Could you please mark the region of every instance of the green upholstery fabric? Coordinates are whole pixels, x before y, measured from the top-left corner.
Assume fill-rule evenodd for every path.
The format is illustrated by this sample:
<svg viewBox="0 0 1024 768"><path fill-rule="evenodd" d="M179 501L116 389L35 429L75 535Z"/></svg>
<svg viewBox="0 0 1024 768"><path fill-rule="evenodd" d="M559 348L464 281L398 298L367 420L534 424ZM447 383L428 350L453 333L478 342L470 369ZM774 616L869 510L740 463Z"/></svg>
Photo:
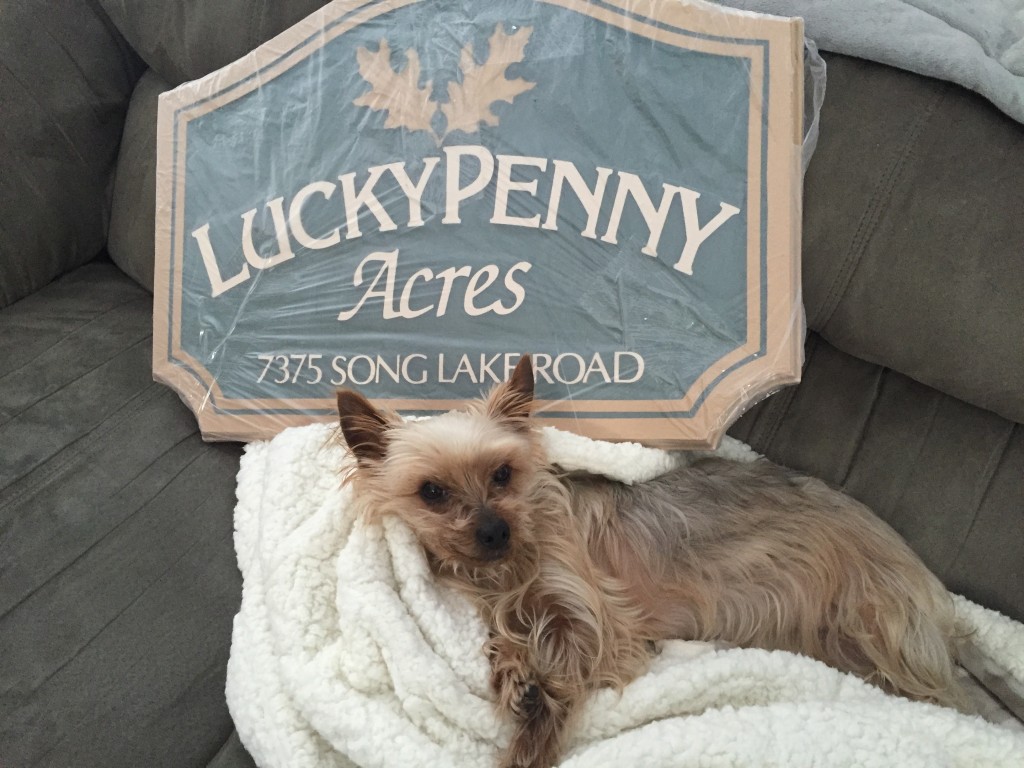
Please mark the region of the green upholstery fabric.
<svg viewBox="0 0 1024 768"><path fill-rule="evenodd" d="M172 87L152 70L147 70L140 80L132 96L125 124L121 150L118 157L113 192L113 206L109 229L107 249L114 262L140 285L152 293L154 282L155 247L156 150L157 114L159 95Z"/></svg>
<svg viewBox="0 0 1024 768"><path fill-rule="evenodd" d="M59 275L94 258L104 247L110 210L109 187L128 99L142 70L141 63L97 4L80 0L6 0L0 4L0 308L40 288Z"/></svg>
<svg viewBox="0 0 1024 768"><path fill-rule="evenodd" d="M808 325L845 352L899 371L939 390L1018 422L1024 422L1024 269L1020 268L1024 249L1024 128L979 96L958 87L864 61L830 55L826 98L821 117L821 141L805 178L804 285Z"/></svg>
<svg viewBox="0 0 1024 768"><path fill-rule="evenodd" d="M240 599L240 578L234 559L232 512L240 445L202 443L192 416L176 396L151 378L151 298L107 261L87 265L0 313L0 358L6 362L0 381L0 594L0 759L5 766L181 767L208 763L231 741L233 728L222 693L232 620ZM244 752L231 761L222 756L221 766L249 765Z"/></svg>
<svg viewBox="0 0 1024 768"><path fill-rule="evenodd" d="M241 57L262 43L288 28L326 4L328 0L291 0L284 2L269 0L220 0L213 2L197 0L99 0L117 26L150 67L164 79L174 85L203 76Z"/></svg>

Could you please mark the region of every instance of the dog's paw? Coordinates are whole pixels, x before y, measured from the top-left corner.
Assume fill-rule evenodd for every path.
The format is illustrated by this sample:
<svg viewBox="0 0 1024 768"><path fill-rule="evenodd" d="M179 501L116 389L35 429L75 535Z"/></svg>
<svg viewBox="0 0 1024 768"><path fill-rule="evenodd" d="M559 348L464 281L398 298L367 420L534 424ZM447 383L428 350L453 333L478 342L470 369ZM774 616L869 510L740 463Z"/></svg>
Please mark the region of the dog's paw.
<svg viewBox="0 0 1024 768"><path fill-rule="evenodd" d="M510 708L514 715L523 719L527 719L536 714L541 702L541 692L539 686L534 682L527 679L518 683L514 692Z"/></svg>
<svg viewBox="0 0 1024 768"><path fill-rule="evenodd" d="M499 638L493 638L489 644L487 650L491 665L491 686L497 695L499 707L520 719L527 717L533 712L540 698L540 690L524 649Z"/></svg>
<svg viewBox="0 0 1024 768"><path fill-rule="evenodd" d="M538 683L523 670L497 669L492 675L492 685L497 694L499 706L516 718L522 720L527 719L536 713L542 697Z"/></svg>

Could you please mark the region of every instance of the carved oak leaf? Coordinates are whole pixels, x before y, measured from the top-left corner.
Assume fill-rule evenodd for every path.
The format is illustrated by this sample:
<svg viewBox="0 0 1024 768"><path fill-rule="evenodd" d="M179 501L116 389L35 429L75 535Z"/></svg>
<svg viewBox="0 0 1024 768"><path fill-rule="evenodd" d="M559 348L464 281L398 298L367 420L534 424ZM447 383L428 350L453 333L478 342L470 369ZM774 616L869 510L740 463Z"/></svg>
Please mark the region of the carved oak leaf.
<svg viewBox="0 0 1024 768"><path fill-rule="evenodd" d="M504 76L508 66L523 61L524 51L533 29L525 26L511 35L506 35L498 23L489 41L489 52L487 60L479 66L474 59L472 44L467 44L462 50L460 60L462 83L449 82L448 89L449 102L440 107L447 120L446 135L454 131L476 132L480 123L492 126L498 125L499 120L490 110L491 104L498 101L511 102L520 94L533 88L536 84L520 78L510 80Z"/></svg>
<svg viewBox="0 0 1024 768"><path fill-rule="evenodd" d="M361 47L357 52L357 61L360 74L371 87L369 91L353 100L353 104L379 111L386 111L385 128L405 128L409 130L424 130L432 133L431 120L437 110L437 105L431 98L431 81L422 88L418 87L421 71L419 56L414 49L409 49L406 53L408 64L398 73L392 67L390 59L390 48L386 40L381 40L377 53Z"/></svg>

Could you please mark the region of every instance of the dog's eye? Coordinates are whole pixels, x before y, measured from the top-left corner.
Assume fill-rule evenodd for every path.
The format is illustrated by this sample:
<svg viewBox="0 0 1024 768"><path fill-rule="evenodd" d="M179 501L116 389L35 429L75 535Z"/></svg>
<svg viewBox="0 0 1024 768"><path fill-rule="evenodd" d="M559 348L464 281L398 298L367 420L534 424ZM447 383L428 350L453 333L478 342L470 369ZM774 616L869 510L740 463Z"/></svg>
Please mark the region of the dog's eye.
<svg viewBox="0 0 1024 768"><path fill-rule="evenodd" d="M495 470L492 476L492 479L494 483L500 486L504 486L510 481L512 474L512 469L508 464L504 464Z"/></svg>
<svg viewBox="0 0 1024 768"><path fill-rule="evenodd" d="M420 497L428 504L438 504L444 502L448 496L448 491L443 487L435 483L429 481L424 483L419 490Z"/></svg>

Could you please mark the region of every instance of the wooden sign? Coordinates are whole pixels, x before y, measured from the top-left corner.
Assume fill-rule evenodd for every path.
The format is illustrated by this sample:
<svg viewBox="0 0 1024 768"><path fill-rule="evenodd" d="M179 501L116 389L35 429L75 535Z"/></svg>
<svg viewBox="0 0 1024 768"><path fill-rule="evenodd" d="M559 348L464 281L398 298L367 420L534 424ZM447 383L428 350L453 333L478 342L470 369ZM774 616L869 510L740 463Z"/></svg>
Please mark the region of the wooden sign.
<svg viewBox="0 0 1024 768"><path fill-rule="evenodd" d="M800 163L803 70L801 22L732 11L698 3L561 0L335 2L226 68L161 96L159 122L154 376L176 389L194 410L206 439L264 439L291 425L334 419L334 390L353 386L377 402L414 415L448 410L504 379L525 351L533 355L542 417L547 423L598 438L677 446L712 446L747 404L799 376L804 328L799 295Z"/></svg>

